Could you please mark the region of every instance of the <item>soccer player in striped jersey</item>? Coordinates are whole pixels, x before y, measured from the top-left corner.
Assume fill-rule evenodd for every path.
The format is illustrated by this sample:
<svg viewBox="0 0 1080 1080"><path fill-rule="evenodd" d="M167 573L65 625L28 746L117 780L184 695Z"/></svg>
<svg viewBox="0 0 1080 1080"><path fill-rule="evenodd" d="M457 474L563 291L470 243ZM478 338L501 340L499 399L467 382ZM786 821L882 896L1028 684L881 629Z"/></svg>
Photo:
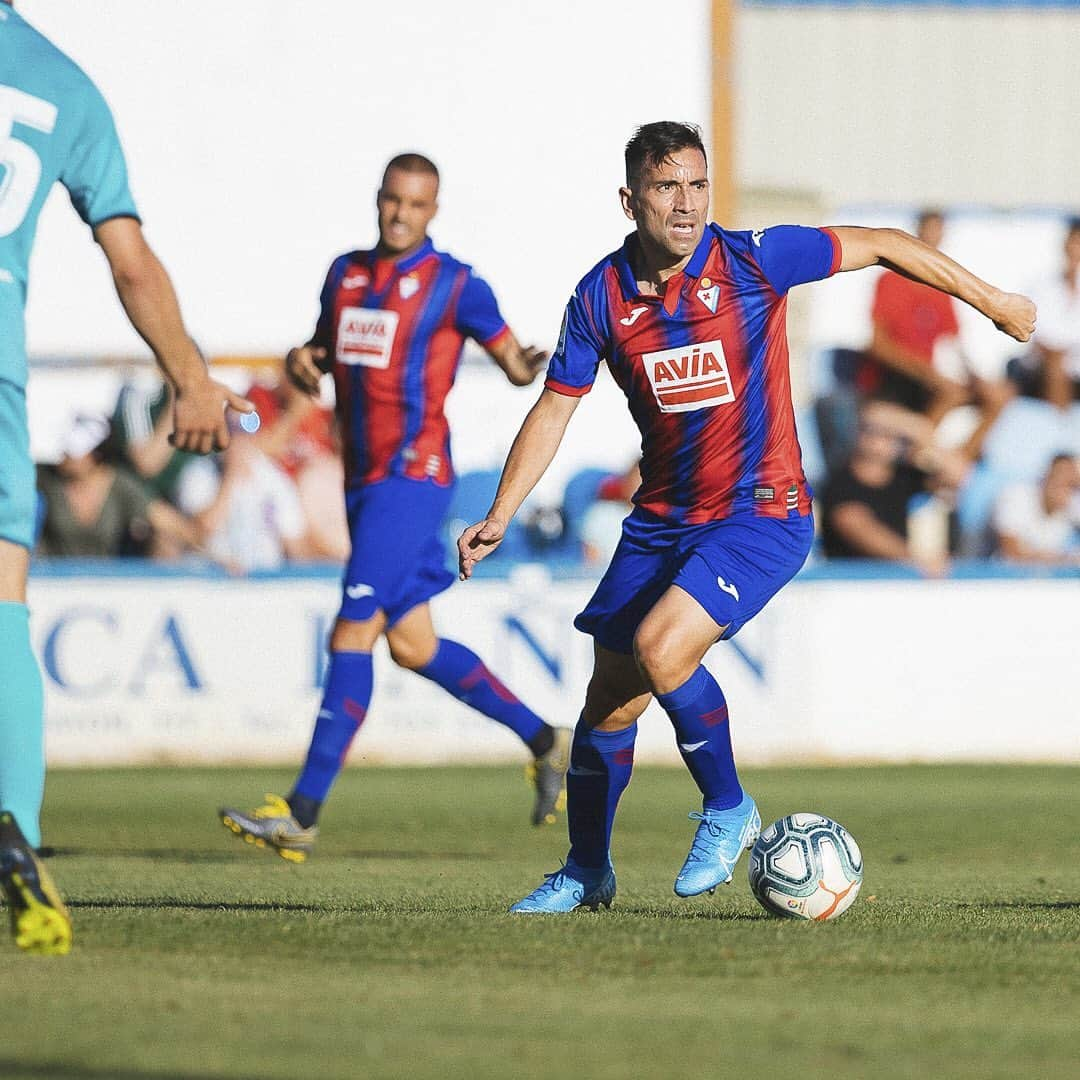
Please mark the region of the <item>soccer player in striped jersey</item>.
<svg viewBox="0 0 1080 1080"><path fill-rule="evenodd" d="M179 448L204 453L227 446L226 404L248 413L253 406L210 378L204 361L184 326L171 281L145 240L129 189L125 162L109 108L94 84L71 60L17 14L8 2L0 2L0 885L7 896L16 944L34 954L64 954L71 948L70 918L34 851L40 844L39 814L44 784L42 680L30 644L26 586L36 507L34 467L30 456L25 391L27 376L24 318L29 262L40 211L55 181L64 184L75 208L106 255L118 295L130 321L151 348L173 391L173 444Z"/></svg>
<svg viewBox="0 0 1080 1080"><path fill-rule="evenodd" d="M690 125L662 122L642 126L627 145L622 206L637 230L583 278L571 298L543 391L512 447L487 519L466 529L459 542L461 577L499 544L509 521L552 460L576 406L591 387L602 360L623 390L642 437L641 485L610 566L575 626L594 637L594 670L574 738L567 784L570 851L565 865L510 910L520 913L558 913L610 904L616 892L609 843L617 803L631 776L637 720L654 695L671 719L680 753L703 796L696 834L674 887L680 897L696 896L730 880L738 855L756 839L761 822L753 800L740 785L732 754L727 701L701 660L716 640L731 638L801 568L812 541L811 494L802 469L790 393L786 331L786 293L796 285L880 263L966 301L1020 342L1031 337L1035 312L1030 300L989 286L942 254L903 232L887 229L778 227L738 233L707 222L709 191L706 157L698 130Z"/></svg>
<svg viewBox="0 0 1080 1080"><path fill-rule="evenodd" d="M296 385L314 396L322 372L333 372L345 462L347 510L353 549L343 577L343 597L330 642L330 662L323 696L305 764L288 798L268 794L266 804L250 812L222 808L220 818L234 833L294 861L303 861L317 838L317 817L368 709L372 691L372 648L384 634L395 663L418 673L518 735L533 754L534 825L552 821L563 800L570 730L551 727L515 697L468 647L435 633L428 602L452 583L439 530L448 508L454 481L444 403L455 377L466 337L478 341L514 385L529 385L547 362L546 353L521 346L501 316L491 288L466 265L434 248L426 231L437 210L439 173L429 158L411 152L394 157L386 167L377 199L379 240L374 250L348 252L333 261L322 289L320 314L312 340L287 355L287 372Z"/></svg>

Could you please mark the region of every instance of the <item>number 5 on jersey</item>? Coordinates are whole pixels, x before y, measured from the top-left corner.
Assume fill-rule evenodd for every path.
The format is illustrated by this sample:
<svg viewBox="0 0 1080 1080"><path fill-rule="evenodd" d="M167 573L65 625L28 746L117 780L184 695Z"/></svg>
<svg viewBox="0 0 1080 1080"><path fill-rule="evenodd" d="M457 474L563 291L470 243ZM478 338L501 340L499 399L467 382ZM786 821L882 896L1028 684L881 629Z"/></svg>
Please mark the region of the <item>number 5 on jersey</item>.
<svg viewBox="0 0 1080 1080"><path fill-rule="evenodd" d="M9 236L19 227L33 203L42 170L41 160L33 148L15 136L13 131L14 125L23 125L45 134L51 134L56 124L57 108L53 104L9 86L0 85L0 167L3 171L0 181L0 237Z"/></svg>

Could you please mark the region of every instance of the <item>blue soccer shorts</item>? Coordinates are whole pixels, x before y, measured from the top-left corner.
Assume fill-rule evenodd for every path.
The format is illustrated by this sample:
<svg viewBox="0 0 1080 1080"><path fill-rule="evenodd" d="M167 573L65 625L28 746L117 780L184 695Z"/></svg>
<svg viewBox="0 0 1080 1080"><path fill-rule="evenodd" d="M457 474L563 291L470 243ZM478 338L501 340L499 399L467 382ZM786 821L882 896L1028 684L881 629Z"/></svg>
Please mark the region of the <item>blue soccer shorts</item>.
<svg viewBox="0 0 1080 1080"><path fill-rule="evenodd" d="M632 655L634 637L640 624L670 586L676 585L692 596L718 625L726 628L721 637L729 640L800 570L811 548L814 531L812 515L771 518L748 513L713 522L688 526L674 524L638 507L625 519L622 535L611 562L587 606L573 624L609 651Z"/></svg>
<svg viewBox="0 0 1080 1080"><path fill-rule="evenodd" d="M439 533L450 504L453 486L441 486L431 481L394 476L346 491L346 507L352 547L343 578L340 618L364 622L383 610L391 627L412 609L445 590L456 578L448 568L446 547Z"/></svg>
<svg viewBox="0 0 1080 1080"><path fill-rule="evenodd" d="M0 538L31 549L34 542L35 521L37 501L35 471L30 455L25 389L0 378Z"/></svg>

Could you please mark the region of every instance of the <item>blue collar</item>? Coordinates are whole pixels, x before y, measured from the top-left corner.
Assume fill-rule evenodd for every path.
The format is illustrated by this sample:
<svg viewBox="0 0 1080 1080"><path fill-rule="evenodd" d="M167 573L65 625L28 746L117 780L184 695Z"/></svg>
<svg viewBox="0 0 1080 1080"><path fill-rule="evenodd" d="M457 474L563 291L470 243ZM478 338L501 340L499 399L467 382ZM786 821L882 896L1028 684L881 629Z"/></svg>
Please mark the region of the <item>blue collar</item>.
<svg viewBox="0 0 1080 1080"><path fill-rule="evenodd" d="M398 260L393 260L395 268L398 273L405 273L411 270L434 252L433 241L426 236L421 246L413 253Z"/></svg>
<svg viewBox="0 0 1080 1080"><path fill-rule="evenodd" d="M637 244L637 231L626 236L622 247L614 254L613 261L625 298L629 300L637 298L641 295L632 266L632 253ZM688 263L682 272L684 279L684 283L695 280L699 277L709 256L714 238L713 230L711 224L706 224L703 234Z"/></svg>

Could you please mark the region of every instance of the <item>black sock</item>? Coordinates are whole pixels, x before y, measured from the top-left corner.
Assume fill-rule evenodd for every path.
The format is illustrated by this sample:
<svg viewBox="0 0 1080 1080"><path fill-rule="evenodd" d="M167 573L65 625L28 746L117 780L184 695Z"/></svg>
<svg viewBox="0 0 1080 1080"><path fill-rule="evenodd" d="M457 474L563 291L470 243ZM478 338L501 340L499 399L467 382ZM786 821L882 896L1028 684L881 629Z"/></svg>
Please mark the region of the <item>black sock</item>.
<svg viewBox="0 0 1080 1080"><path fill-rule="evenodd" d="M303 828L310 828L316 824L322 805L321 801L294 793L289 796L287 801L293 816Z"/></svg>
<svg viewBox="0 0 1080 1080"><path fill-rule="evenodd" d="M537 759L541 757L551 749L554 743L554 729L549 725L545 723L533 738L528 741L527 745Z"/></svg>

